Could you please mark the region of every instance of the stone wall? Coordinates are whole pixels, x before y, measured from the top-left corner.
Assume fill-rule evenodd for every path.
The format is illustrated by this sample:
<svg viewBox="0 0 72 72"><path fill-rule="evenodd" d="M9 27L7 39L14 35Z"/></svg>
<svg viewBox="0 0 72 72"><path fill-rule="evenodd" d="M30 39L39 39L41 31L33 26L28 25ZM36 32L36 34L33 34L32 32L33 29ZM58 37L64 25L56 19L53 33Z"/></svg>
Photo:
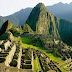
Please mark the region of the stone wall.
<svg viewBox="0 0 72 72"><path fill-rule="evenodd" d="M9 49L7 48L10 47L11 42L10 41L6 41L8 42L4 43L5 50Z"/></svg>
<svg viewBox="0 0 72 72"><path fill-rule="evenodd" d="M0 45L5 41L1 40L0 43Z"/></svg>
<svg viewBox="0 0 72 72"><path fill-rule="evenodd" d="M5 65L8 66L9 66L9 65L13 58L14 54L16 50L16 45L14 43L13 47L12 47L10 52L9 53L9 54L6 58Z"/></svg>
<svg viewBox="0 0 72 72"><path fill-rule="evenodd" d="M17 59L18 64L17 66L19 70L20 69L21 63L21 62L22 50L21 46L20 45L20 50L18 60Z"/></svg>
<svg viewBox="0 0 72 72"><path fill-rule="evenodd" d="M34 70L34 66L33 59L34 61L33 54L33 50L32 52L32 70Z"/></svg>

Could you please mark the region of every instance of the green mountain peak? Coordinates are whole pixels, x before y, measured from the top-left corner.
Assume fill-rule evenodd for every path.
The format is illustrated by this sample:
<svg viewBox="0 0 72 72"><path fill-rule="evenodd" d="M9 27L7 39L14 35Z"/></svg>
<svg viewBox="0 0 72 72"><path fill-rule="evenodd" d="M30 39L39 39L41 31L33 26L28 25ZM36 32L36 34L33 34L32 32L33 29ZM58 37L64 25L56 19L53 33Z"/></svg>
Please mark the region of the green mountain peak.
<svg viewBox="0 0 72 72"><path fill-rule="evenodd" d="M35 7L42 9L45 9L46 8L44 4L42 3L38 3Z"/></svg>
<svg viewBox="0 0 72 72"><path fill-rule="evenodd" d="M35 31L36 33L38 33L38 34L49 34L49 35L52 35L56 37L59 36L59 34L56 26L58 26L59 23L58 23L58 20L59 20L58 18L55 19L55 17L51 14L51 12L49 12L46 8L44 4L41 3L37 4L33 9L32 12L30 14L26 22L27 24L29 24L29 25L33 31ZM55 21L57 19L57 21ZM57 22L57 23L56 23ZM57 25L56 25L57 24Z"/></svg>
<svg viewBox="0 0 72 72"><path fill-rule="evenodd" d="M8 20L2 25L1 30L1 34L2 34L6 31L7 31L12 28L13 25L10 20Z"/></svg>

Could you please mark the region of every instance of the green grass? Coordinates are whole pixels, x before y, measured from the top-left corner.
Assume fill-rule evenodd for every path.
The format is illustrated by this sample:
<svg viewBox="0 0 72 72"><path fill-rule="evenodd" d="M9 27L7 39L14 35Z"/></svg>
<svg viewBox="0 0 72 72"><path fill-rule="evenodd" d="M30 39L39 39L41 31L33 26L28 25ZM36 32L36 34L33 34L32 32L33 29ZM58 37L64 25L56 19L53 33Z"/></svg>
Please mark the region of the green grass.
<svg viewBox="0 0 72 72"><path fill-rule="evenodd" d="M58 68L63 72L67 72L63 67L62 69L59 65Z"/></svg>
<svg viewBox="0 0 72 72"><path fill-rule="evenodd" d="M15 37L15 41L18 42L18 41L22 41L22 43L28 44L32 43L32 40L26 37L22 37L18 36L19 37Z"/></svg>
<svg viewBox="0 0 72 72"><path fill-rule="evenodd" d="M51 60L60 64L66 62L62 60L59 56L52 52L46 52L45 54L49 57L50 57Z"/></svg>
<svg viewBox="0 0 72 72"><path fill-rule="evenodd" d="M32 45L21 43L21 45L25 48L30 48L28 47L33 48L37 50L41 50L42 51L47 49L43 47L37 47Z"/></svg>
<svg viewBox="0 0 72 72"><path fill-rule="evenodd" d="M59 61L56 61L60 64L61 64L65 62L65 60L64 62L61 58Z"/></svg>
<svg viewBox="0 0 72 72"><path fill-rule="evenodd" d="M50 57L51 60L55 61L61 59L61 58L54 53L52 52L47 52L46 55Z"/></svg>
<svg viewBox="0 0 72 72"><path fill-rule="evenodd" d="M26 37L22 37L21 39L22 43L28 44L32 43L32 40Z"/></svg>
<svg viewBox="0 0 72 72"><path fill-rule="evenodd" d="M65 66L69 64L67 63L66 63L61 66Z"/></svg>
<svg viewBox="0 0 72 72"><path fill-rule="evenodd" d="M35 38L32 39L32 37L16 37L15 39L18 41L23 41L19 43L25 48L29 48L27 47L33 48L37 50L43 51L51 60L59 64L61 64L65 62L66 61L64 61L57 55L53 52L45 52L47 49L41 46L37 46L33 44L33 41ZM39 68L38 70L38 67L37 67L39 63L38 62L38 57L35 61L34 59L34 71L39 70L41 69ZM66 70L65 70L58 65L58 66L61 70L62 72L66 72Z"/></svg>
<svg viewBox="0 0 72 72"><path fill-rule="evenodd" d="M33 38L29 36L30 37L23 37L17 36L19 37L15 37L16 42L21 41L20 44L25 48L29 48L27 47L33 48L37 50L43 50L41 51L46 50L47 50L47 49L41 46L38 46L41 44L38 42L41 42L37 40L36 43L33 43L33 40L37 39L35 38L31 39ZM35 45L36 44L38 45Z"/></svg>
<svg viewBox="0 0 72 72"><path fill-rule="evenodd" d="M59 56L52 52L46 52L48 53L44 53L49 57L50 57L51 60L59 64L58 66L57 64L58 68L61 68L59 69L63 72L66 72L66 70L60 67L60 64L64 63L65 61L62 60Z"/></svg>
<svg viewBox="0 0 72 72"><path fill-rule="evenodd" d="M37 56L35 60L34 58L34 71L38 71L37 72L41 71L41 69L38 58Z"/></svg>

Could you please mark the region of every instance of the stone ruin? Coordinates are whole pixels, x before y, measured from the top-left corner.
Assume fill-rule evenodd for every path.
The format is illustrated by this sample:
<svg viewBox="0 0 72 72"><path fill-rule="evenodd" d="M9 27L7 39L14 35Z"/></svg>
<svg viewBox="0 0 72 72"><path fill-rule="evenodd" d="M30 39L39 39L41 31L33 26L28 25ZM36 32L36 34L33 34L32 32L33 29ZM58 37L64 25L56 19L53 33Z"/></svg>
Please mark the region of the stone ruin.
<svg viewBox="0 0 72 72"><path fill-rule="evenodd" d="M61 70L56 66L52 60L50 60L50 58L42 52L37 50L36 49L36 53L39 59L39 62L41 66L42 71L45 72L52 70L54 72L61 72Z"/></svg>
<svg viewBox="0 0 72 72"><path fill-rule="evenodd" d="M41 71L39 72L44 72L51 71L51 70L55 72L61 72L61 70L55 65L53 61L51 61L49 57L42 52L41 51L30 48L25 48L27 49L23 48L20 44L18 44L14 41L15 42L11 42L8 40L4 41L0 41L0 50L1 48L0 55L0 71L3 72L24 72L22 71L27 72L34 72L34 61L36 58L37 57L38 57L39 65L40 63Z"/></svg>

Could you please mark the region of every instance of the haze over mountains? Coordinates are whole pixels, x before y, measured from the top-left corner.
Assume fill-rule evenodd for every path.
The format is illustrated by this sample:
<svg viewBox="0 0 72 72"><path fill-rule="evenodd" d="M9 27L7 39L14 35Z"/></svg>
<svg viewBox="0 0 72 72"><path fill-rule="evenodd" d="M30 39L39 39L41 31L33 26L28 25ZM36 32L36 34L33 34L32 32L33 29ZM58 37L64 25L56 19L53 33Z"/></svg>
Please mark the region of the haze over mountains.
<svg viewBox="0 0 72 72"><path fill-rule="evenodd" d="M65 3L67 4L63 4L61 1L60 3L52 5L53 6L48 6L46 7L53 15L58 17L62 19L66 19L67 20L72 21L72 13L71 15L72 11L72 3L69 4Z"/></svg>
<svg viewBox="0 0 72 72"><path fill-rule="evenodd" d="M62 19L66 19L67 20L72 21L72 13L71 15L72 11L72 7L71 9L72 5L72 3L68 4L64 4L60 2L60 3L52 5L53 6L48 6L46 7L53 15L58 17ZM23 9L11 15L4 17L0 16L0 27L1 27L3 23L7 20L9 20L16 26L24 24L27 19L29 15L32 10L32 8L25 8L27 9Z"/></svg>
<svg viewBox="0 0 72 72"><path fill-rule="evenodd" d="M24 24L30 13L32 9L33 8L28 8L24 9L20 10L20 11L8 16L4 17L0 16L0 27L1 27L3 23L7 20L9 20L16 26Z"/></svg>

